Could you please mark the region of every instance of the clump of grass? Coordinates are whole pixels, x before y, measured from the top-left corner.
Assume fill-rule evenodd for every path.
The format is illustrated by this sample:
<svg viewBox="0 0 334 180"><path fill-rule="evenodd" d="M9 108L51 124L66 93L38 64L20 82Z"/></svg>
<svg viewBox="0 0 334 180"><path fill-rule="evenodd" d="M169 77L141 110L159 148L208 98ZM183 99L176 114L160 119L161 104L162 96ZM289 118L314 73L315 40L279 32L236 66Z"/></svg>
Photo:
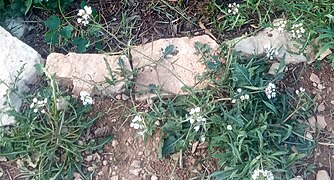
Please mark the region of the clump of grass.
<svg viewBox="0 0 334 180"><path fill-rule="evenodd" d="M102 116L99 113L93 116L88 114L91 110L92 99L86 95L79 100L70 96L65 92L60 90L57 83L52 75L48 74L41 65L36 65L38 70L46 75L47 84L39 89L32 95L27 96L24 100L27 105L20 113L13 110L9 113L15 117L16 123L13 127L0 127L0 156L4 156L16 161L22 177L30 179L71 179L74 172L80 173L84 177L82 162L83 162L83 153L89 153L102 148L104 144L110 141L111 137L98 141L85 138L87 128L91 127L95 120Z"/></svg>
<svg viewBox="0 0 334 180"><path fill-rule="evenodd" d="M243 177L249 178L257 176L261 178L258 174L262 172L271 172L276 179L289 179L297 175L302 175L306 177L312 168L302 161L315 146L314 141L306 137L307 127L307 118L312 114L314 100L302 89L296 94L294 90L290 90L280 86L285 73L278 73L275 77L267 74L270 66L268 57L260 57L246 58L238 55L229 48L224 48L221 54L214 55L207 45L198 42L195 46L203 57L203 63L207 65L207 73L201 78L211 85L202 90L186 87L190 95L184 96L178 96L172 99L158 99L151 106L151 112L139 112L145 127L140 134L149 136L156 127L156 121L160 122L163 134L160 149L160 158L176 152L184 151L193 143L197 141L208 142L208 148L212 156L220 160L217 171L209 176L213 179L237 179Z"/></svg>

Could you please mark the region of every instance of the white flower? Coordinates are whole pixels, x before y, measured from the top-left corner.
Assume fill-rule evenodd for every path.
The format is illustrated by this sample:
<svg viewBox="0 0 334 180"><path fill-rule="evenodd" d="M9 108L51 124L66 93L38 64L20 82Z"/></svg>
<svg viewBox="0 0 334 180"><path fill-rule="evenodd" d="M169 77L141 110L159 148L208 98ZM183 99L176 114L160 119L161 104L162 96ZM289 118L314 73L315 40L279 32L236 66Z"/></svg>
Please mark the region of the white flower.
<svg viewBox="0 0 334 180"><path fill-rule="evenodd" d="M200 127L201 126L197 125L194 127L194 129L196 132L199 131Z"/></svg>
<svg viewBox="0 0 334 180"><path fill-rule="evenodd" d="M303 24L301 23L297 24L293 24L293 25L291 29L292 37L295 38L301 38L306 31L303 27Z"/></svg>
<svg viewBox="0 0 334 180"><path fill-rule="evenodd" d="M46 113L45 109L42 109L41 113L45 114Z"/></svg>
<svg viewBox="0 0 334 180"><path fill-rule="evenodd" d="M285 20L280 20L278 21L277 21L273 23L274 27L276 27L280 33L284 32L284 31L286 27L287 21Z"/></svg>
<svg viewBox="0 0 334 180"><path fill-rule="evenodd" d="M241 87L240 89L239 87L237 90L238 93L241 93L242 91Z"/></svg>
<svg viewBox="0 0 334 180"><path fill-rule="evenodd" d="M132 121L133 122L142 122L144 120L140 117L142 116L136 115Z"/></svg>
<svg viewBox="0 0 334 180"><path fill-rule="evenodd" d="M206 122L206 118L204 118L201 116L200 115L197 119L197 122Z"/></svg>
<svg viewBox="0 0 334 180"><path fill-rule="evenodd" d="M252 180L274 180L274 177L271 171L265 170L263 170L257 169L253 171L252 176Z"/></svg>
<svg viewBox="0 0 334 180"><path fill-rule="evenodd" d="M242 101L246 99L245 98L242 94L242 96L240 96L240 100Z"/></svg>
<svg viewBox="0 0 334 180"><path fill-rule="evenodd" d="M305 89L302 87L300 87L300 91L301 93L305 92Z"/></svg>
<svg viewBox="0 0 334 180"><path fill-rule="evenodd" d="M245 97L245 100L249 100L250 96L247 94L243 97Z"/></svg>
<svg viewBox="0 0 334 180"><path fill-rule="evenodd" d="M191 109L189 114L192 115L196 113L200 113L200 107L196 107Z"/></svg>
<svg viewBox="0 0 334 180"><path fill-rule="evenodd" d="M91 7L86 5L85 7L84 5L84 9L87 15L91 15L92 13L92 8Z"/></svg>
<svg viewBox="0 0 334 180"><path fill-rule="evenodd" d="M227 125L227 130L231 130L230 131L232 130L232 126L231 125Z"/></svg>
<svg viewBox="0 0 334 180"><path fill-rule="evenodd" d="M38 111L38 109L36 108L32 111L35 113L39 112Z"/></svg>
<svg viewBox="0 0 334 180"><path fill-rule="evenodd" d="M37 103L38 99L37 98L33 98L33 103Z"/></svg>
<svg viewBox="0 0 334 180"><path fill-rule="evenodd" d="M85 91L81 91L80 94L80 98L83 104L83 105L87 105L87 104L91 105L94 104L92 97L91 98L89 93Z"/></svg>
<svg viewBox="0 0 334 180"><path fill-rule="evenodd" d="M234 105L236 103L236 99L232 99L231 103L232 102Z"/></svg>
<svg viewBox="0 0 334 180"><path fill-rule="evenodd" d="M265 90L265 93L268 99L270 99L276 97L276 85L272 83L269 83Z"/></svg>
<svg viewBox="0 0 334 180"><path fill-rule="evenodd" d="M89 20L92 14L92 9L91 7L86 5L85 7L84 5L84 9L80 9L77 15L81 17L79 17L78 16L77 21L80 25L80 23L84 25L85 27L88 23L89 25Z"/></svg>
<svg viewBox="0 0 334 180"><path fill-rule="evenodd" d="M83 20L82 18L77 18L77 22L80 24Z"/></svg>
<svg viewBox="0 0 334 180"><path fill-rule="evenodd" d="M84 9L80 9L77 15L80 16L82 16L87 13L85 11Z"/></svg>
<svg viewBox="0 0 334 180"><path fill-rule="evenodd" d="M30 106L31 109L34 108L35 104L33 102Z"/></svg>
<svg viewBox="0 0 334 180"><path fill-rule="evenodd" d="M270 59L271 60L275 57L273 56L277 56L278 54L278 49L274 48L269 45L265 45L264 48L265 53L266 51L266 57Z"/></svg>
<svg viewBox="0 0 334 180"><path fill-rule="evenodd" d="M132 120L130 124L130 128L131 127L135 129L144 129L145 127L143 124L143 119L140 115L136 115Z"/></svg>
<svg viewBox="0 0 334 180"><path fill-rule="evenodd" d="M239 9L240 5L235 3L235 2L232 4L228 4L228 9L229 7L228 12L229 13L233 13L231 14L235 15L239 13Z"/></svg>
<svg viewBox="0 0 334 180"><path fill-rule="evenodd" d="M205 142L206 137L205 136L203 133L200 137L200 141L203 142Z"/></svg>

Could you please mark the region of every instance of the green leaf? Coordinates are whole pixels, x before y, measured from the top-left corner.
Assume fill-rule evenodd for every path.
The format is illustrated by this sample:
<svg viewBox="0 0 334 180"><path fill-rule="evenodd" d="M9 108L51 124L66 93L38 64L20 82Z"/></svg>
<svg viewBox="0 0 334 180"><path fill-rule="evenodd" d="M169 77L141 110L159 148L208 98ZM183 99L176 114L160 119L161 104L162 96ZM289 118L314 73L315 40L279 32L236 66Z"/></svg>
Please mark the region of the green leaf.
<svg viewBox="0 0 334 180"><path fill-rule="evenodd" d="M32 6L33 0L26 0L25 2L26 8L25 13L26 15Z"/></svg>
<svg viewBox="0 0 334 180"><path fill-rule="evenodd" d="M278 115L278 112L274 105L271 104L263 100L262 101L267 107L273 111L275 115Z"/></svg>
<svg viewBox="0 0 334 180"><path fill-rule="evenodd" d="M69 26L65 26L61 28L60 33L61 36L67 39L70 39L71 37L72 32L74 28L72 26L68 25Z"/></svg>
<svg viewBox="0 0 334 180"><path fill-rule="evenodd" d="M171 135L169 136L163 140L163 145L161 150L162 154L164 157L171 154L175 152L175 146L177 139L176 140L175 136Z"/></svg>
<svg viewBox="0 0 334 180"><path fill-rule="evenodd" d="M168 45L164 50L163 54L163 58L165 58L170 55L174 52L175 46L173 45Z"/></svg>
<svg viewBox="0 0 334 180"><path fill-rule="evenodd" d="M78 37L74 38L72 42L74 46L75 45L77 47L76 50L77 52L82 53L86 52L87 50L86 45L88 44L88 40L85 39L81 37Z"/></svg>
<svg viewBox="0 0 334 180"><path fill-rule="evenodd" d="M235 65L234 63L234 74L237 79L237 82L238 86L249 85L253 86L253 85L250 78L249 73L245 66L241 65L240 65L236 63Z"/></svg>
<svg viewBox="0 0 334 180"><path fill-rule="evenodd" d="M3 9L4 7L4 1L2 0L0 0L0 9Z"/></svg>
<svg viewBox="0 0 334 180"><path fill-rule="evenodd" d="M45 35L45 41L50 44L54 45L58 43L59 36L59 32L57 31L48 31Z"/></svg>
<svg viewBox="0 0 334 180"><path fill-rule="evenodd" d="M60 19L56 16L53 15L51 16L45 21L45 25L51 30L53 30L51 31L57 30L60 25L61 22Z"/></svg>

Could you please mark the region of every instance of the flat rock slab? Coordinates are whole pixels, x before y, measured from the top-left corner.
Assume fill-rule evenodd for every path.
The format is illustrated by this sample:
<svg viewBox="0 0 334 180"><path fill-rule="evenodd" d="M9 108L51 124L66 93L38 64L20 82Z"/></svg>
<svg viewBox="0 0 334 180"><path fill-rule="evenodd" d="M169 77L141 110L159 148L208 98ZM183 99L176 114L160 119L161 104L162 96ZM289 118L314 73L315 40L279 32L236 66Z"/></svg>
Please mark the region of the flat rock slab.
<svg viewBox="0 0 334 180"><path fill-rule="evenodd" d="M11 34L1 27L0 28L0 51L1 49L0 58L0 79L3 83L0 82L0 126L10 125L15 123L14 118L7 115L6 113L10 108L3 103L7 101L7 97L11 106L15 108L18 112L22 104L22 102L19 97L21 94L30 90L28 86L36 83L37 79L37 73L35 69L34 65L38 63L43 63L44 61L40 55L34 49L30 47L26 44L11 35ZM11 86L16 82L17 92L8 94L10 95L6 96L8 88L7 85ZM20 76L21 81L15 82L15 78L18 76L18 72L22 69L20 68L24 68Z"/></svg>
<svg viewBox="0 0 334 180"><path fill-rule="evenodd" d="M288 32L280 32L278 29L266 28L257 34L253 36L243 39L237 43L234 48L236 52L240 52L245 55L266 55L266 48L269 47L278 50L278 55L274 54L273 57L279 60L282 60L285 54L285 64L295 64L303 62L306 62L309 58L313 56L311 51L306 52L307 56L304 55L304 53L299 53L299 49L294 46L297 45L302 46L295 41L291 39L291 34Z"/></svg>
<svg viewBox="0 0 334 180"><path fill-rule="evenodd" d="M150 90L158 88L162 95L188 94L181 88L185 86L192 87L201 87L197 77L204 72L206 67L201 61L202 56L196 53L195 43L198 42L209 45L215 51L219 46L216 42L207 35L197 36L192 38L184 37L180 38L162 39L151 42L144 45L134 47L131 50L133 68L137 70L138 72L135 83L136 100L143 100L151 97L155 97L155 93L150 93Z"/></svg>
<svg viewBox="0 0 334 180"><path fill-rule="evenodd" d="M86 91L91 94L104 95L113 95L122 92L124 87L125 83L124 77L121 75L122 71L121 69L129 71L131 69L128 58L124 55L120 55L112 56L100 54L82 54L70 53L66 55L57 53L51 53L47 58L46 66L49 73L54 74L61 80L62 84L68 87L70 86L72 89L72 93L77 96L79 95L80 91ZM124 64L124 69L119 64L120 58ZM113 84L107 82L106 78L112 80ZM108 64L112 72L112 76L107 66Z"/></svg>

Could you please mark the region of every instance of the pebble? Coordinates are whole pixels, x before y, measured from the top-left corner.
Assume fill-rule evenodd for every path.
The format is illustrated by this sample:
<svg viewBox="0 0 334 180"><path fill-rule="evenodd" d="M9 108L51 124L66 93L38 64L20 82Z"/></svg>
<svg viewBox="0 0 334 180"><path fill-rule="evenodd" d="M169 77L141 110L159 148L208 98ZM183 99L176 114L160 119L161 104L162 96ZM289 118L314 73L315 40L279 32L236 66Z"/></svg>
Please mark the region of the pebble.
<svg viewBox="0 0 334 180"><path fill-rule="evenodd" d="M313 86L316 87L318 86L317 83L312 83Z"/></svg>
<svg viewBox="0 0 334 180"><path fill-rule="evenodd" d="M153 180L158 180L158 177L154 175L152 175L150 179Z"/></svg>
<svg viewBox="0 0 334 180"><path fill-rule="evenodd" d="M151 152L150 150L145 150L144 153L146 157L149 156L150 156Z"/></svg>
<svg viewBox="0 0 334 180"><path fill-rule="evenodd" d="M304 179L300 176L298 176L296 177L289 180L302 180Z"/></svg>
<svg viewBox="0 0 334 180"><path fill-rule="evenodd" d="M122 100L127 101L129 98L130 97L124 94L122 94Z"/></svg>
<svg viewBox="0 0 334 180"><path fill-rule="evenodd" d="M104 174L103 171L99 171L98 174L98 176L102 176Z"/></svg>
<svg viewBox="0 0 334 180"><path fill-rule="evenodd" d="M334 100L333 101L332 99L331 104L334 105Z"/></svg>
<svg viewBox="0 0 334 180"><path fill-rule="evenodd" d="M194 154L195 153L199 143L199 141L197 141L192 144L192 148L191 153Z"/></svg>
<svg viewBox="0 0 334 180"><path fill-rule="evenodd" d="M109 163L107 162L109 161L105 160L102 162L103 166L105 166Z"/></svg>
<svg viewBox="0 0 334 180"><path fill-rule="evenodd" d="M0 156L0 162L6 162L7 160L7 158L5 157Z"/></svg>
<svg viewBox="0 0 334 180"><path fill-rule="evenodd" d="M112 176L110 180L119 180L119 178L117 174L116 176Z"/></svg>
<svg viewBox="0 0 334 180"><path fill-rule="evenodd" d="M311 133L309 132L307 132L305 136L307 138L311 140L313 140L313 137Z"/></svg>
<svg viewBox="0 0 334 180"><path fill-rule="evenodd" d="M92 155L88 155L85 159L88 163L89 162L93 160L93 156Z"/></svg>
<svg viewBox="0 0 334 180"><path fill-rule="evenodd" d="M134 175L137 176L140 174L141 170L140 168L138 169L130 169L129 172Z"/></svg>
<svg viewBox="0 0 334 180"><path fill-rule="evenodd" d="M320 84L318 83L320 83L320 79L316 74L312 73L310 76L310 80L314 83Z"/></svg>
<svg viewBox="0 0 334 180"><path fill-rule="evenodd" d="M198 164L197 167L197 169L200 173L203 169L202 164Z"/></svg>
<svg viewBox="0 0 334 180"><path fill-rule="evenodd" d="M318 86L317 86L319 90L321 90L325 89L325 86L321 85L323 84L318 84Z"/></svg>
<svg viewBox="0 0 334 180"><path fill-rule="evenodd" d="M320 103L322 104L318 105L318 112L326 111L325 110L325 104L324 103Z"/></svg>
<svg viewBox="0 0 334 180"><path fill-rule="evenodd" d="M326 128L327 124L325 120L325 117L322 115L317 115L317 125L322 129Z"/></svg>
<svg viewBox="0 0 334 180"><path fill-rule="evenodd" d="M87 170L91 172L94 171L95 168L90 166L90 167L87 168Z"/></svg>
<svg viewBox="0 0 334 180"><path fill-rule="evenodd" d="M113 140L112 143L112 147L115 148L119 145L119 142L117 140Z"/></svg>
<svg viewBox="0 0 334 180"><path fill-rule="evenodd" d="M141 162L137 160L134 160L131 164L130 166L133 168L140 168L141 164Z"/></svg>
<svg viewBox="0 0 334 180"><path fill-rule="evenodd" d="M315 128L316 126L316 120L314 116L313 116L309 118L308 121L311 127Z"/></svg>
<svg viewBox="0 0 334 180"><path fill-rule="evenodd" d="M318 172L316 176L316 180L331 180L329 175L327 171L323 170L322 170L318 171Z"/></svg>
<svg viewBox="0 0 334 180"><path fill-rule="evenodd" d="M138 151L138 156L142 156L143 154L143 152L141 150L139 153Z"/></svg>
<svg viewBox="0 0 334 180"><path fill-rule="evenodd" d="M122 99L122 95L121 94L117 94L119 95L115 95L117 96L115 97L117 100L121 100Z"/></svg>
<svg viewBox="0 0 334 180"><path fill-rule="evenodd" d="M4 171L0 166L0 176L1 178L4 174Z"/></svg>

